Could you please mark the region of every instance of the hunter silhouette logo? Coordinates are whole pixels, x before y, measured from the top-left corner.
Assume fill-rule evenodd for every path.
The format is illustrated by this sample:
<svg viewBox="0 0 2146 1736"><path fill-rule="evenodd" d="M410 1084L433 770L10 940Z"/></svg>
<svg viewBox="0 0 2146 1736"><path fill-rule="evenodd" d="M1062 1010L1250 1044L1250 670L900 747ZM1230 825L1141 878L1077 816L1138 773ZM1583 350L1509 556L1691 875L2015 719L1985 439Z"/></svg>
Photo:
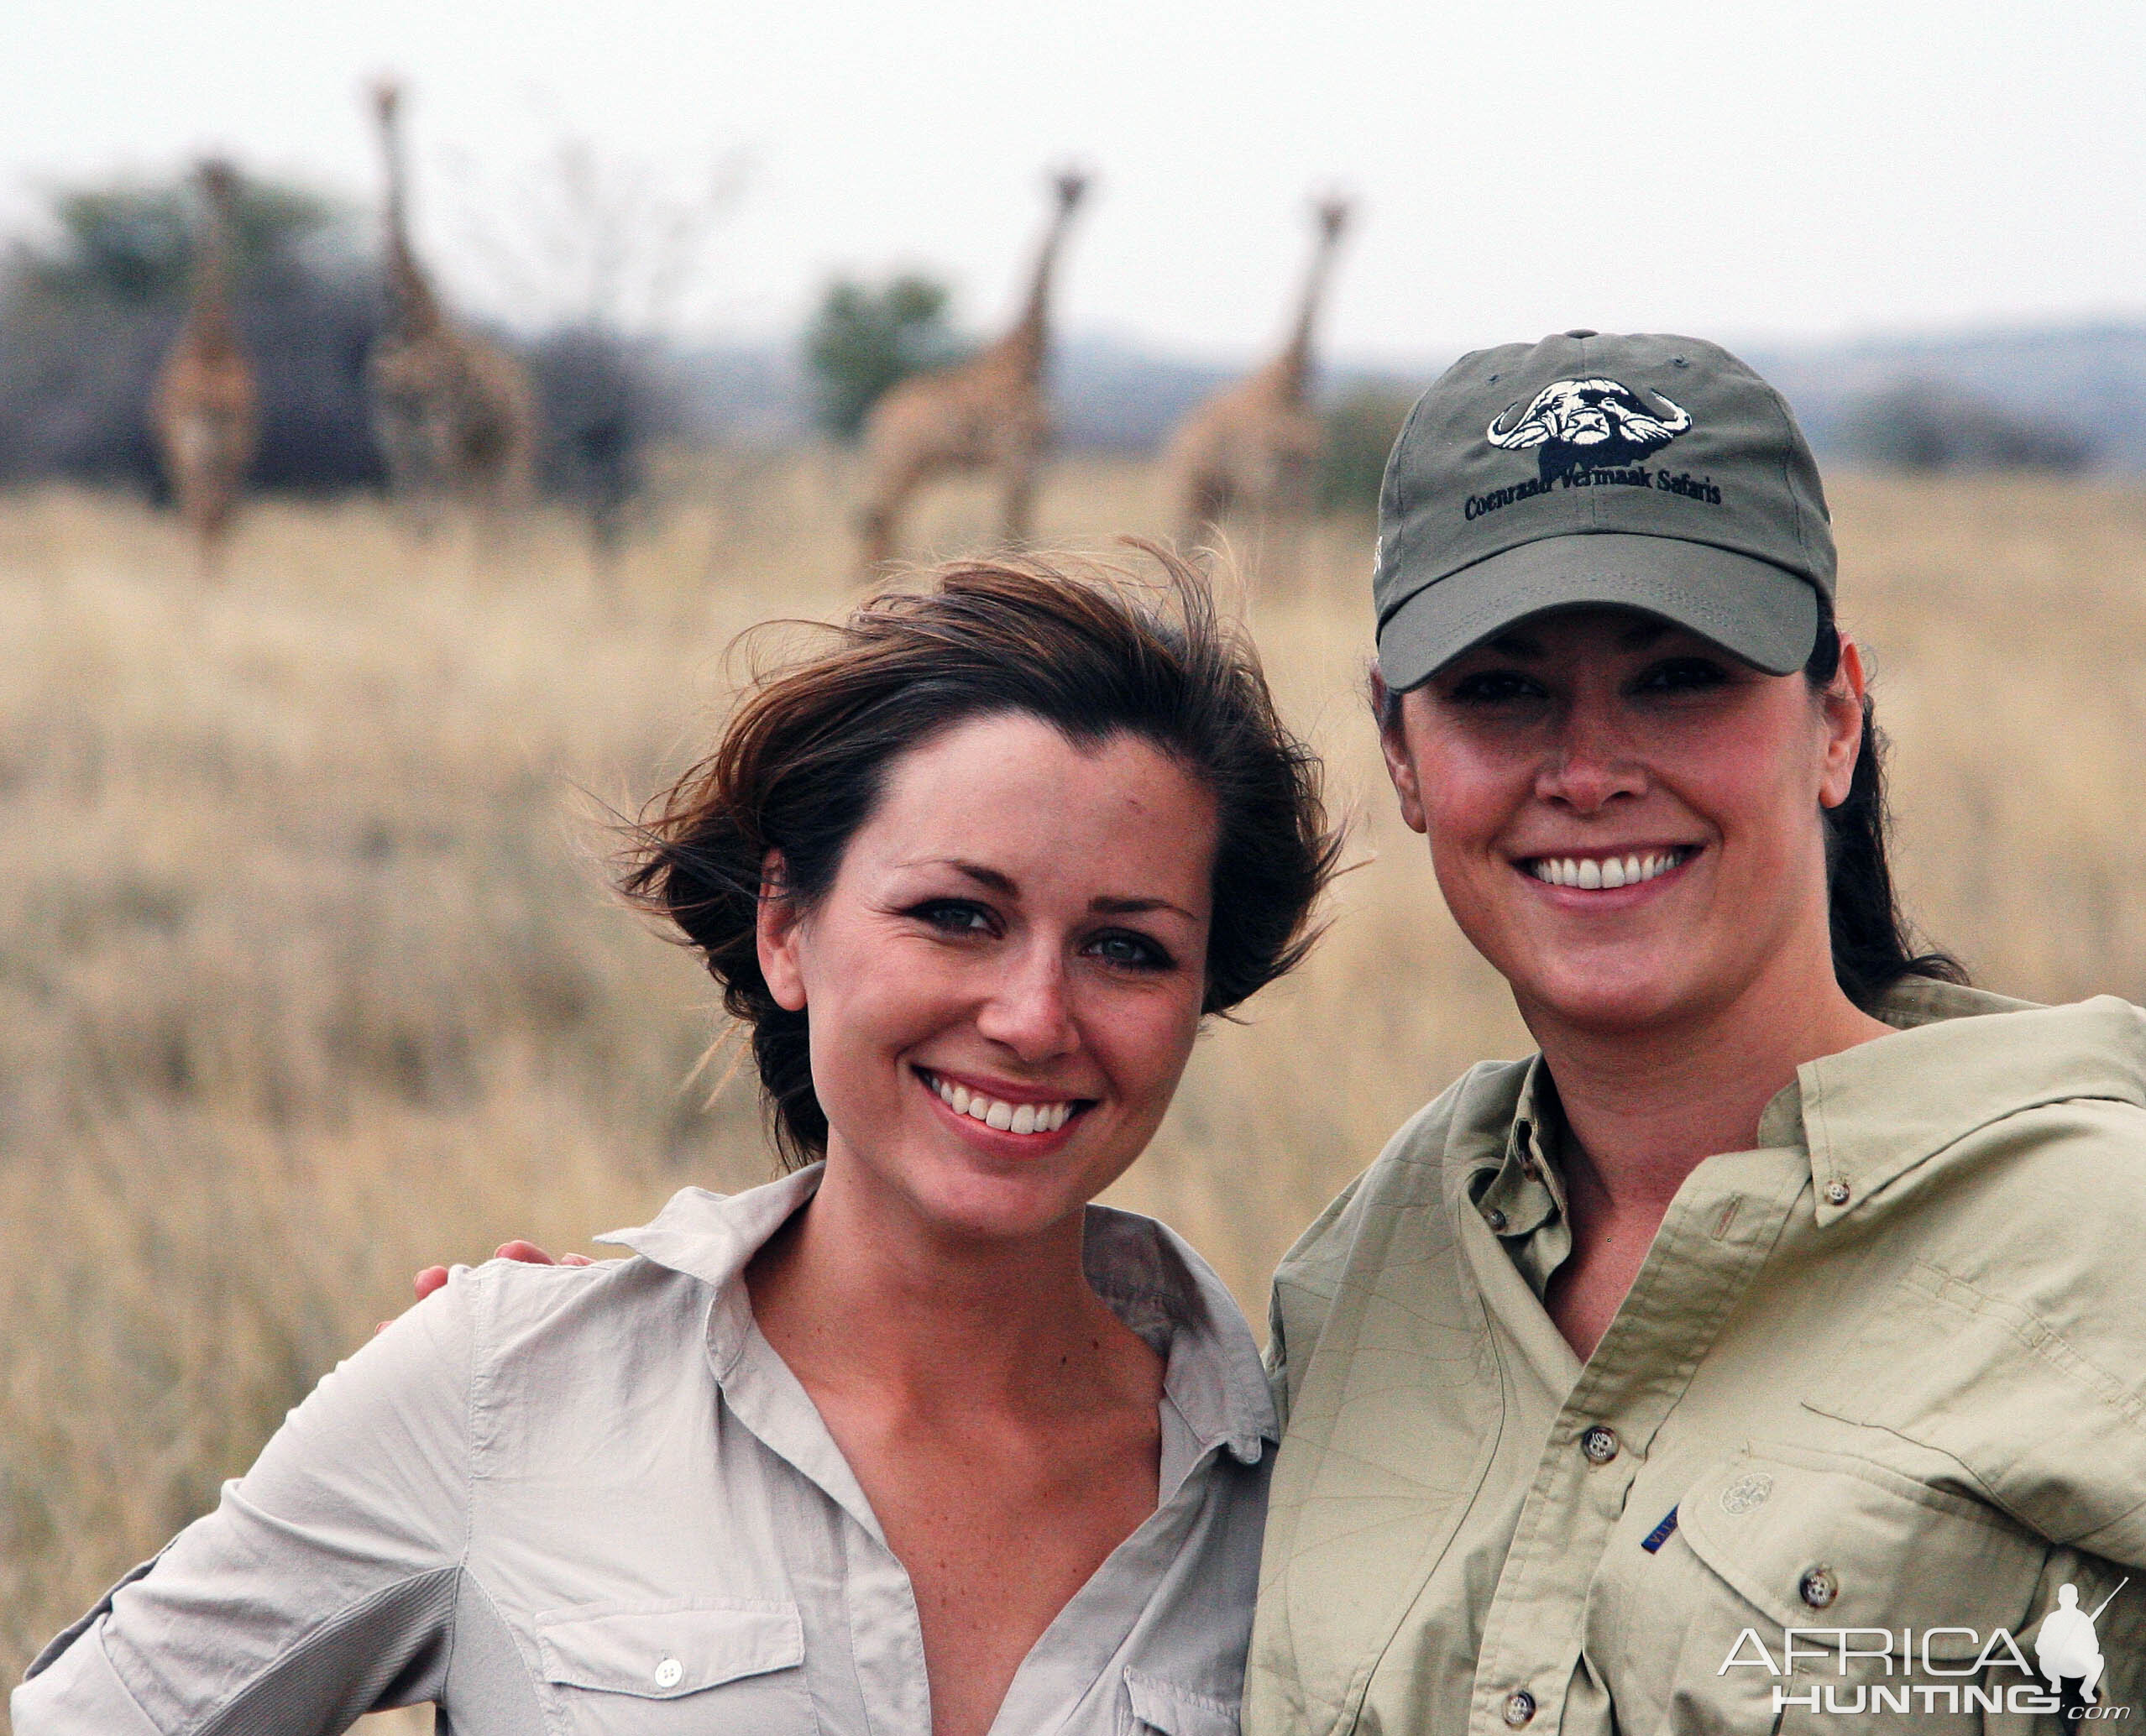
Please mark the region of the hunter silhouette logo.
<svg viewBox="0 0 2146 1736"><path fill-rule="evenodd" d="M1632 389L1610 378L1556 379L1539 392L1516 421L1505 425L1518 406L1517 401L1489 424L1485 435L1491 445L1505 450L1536 449L1541 484L1579 472L1634 466L1693 426L1692 415L1659 392L1653 394L1662 411L1651 410Z"/></svg>
<svg viewBox="0 0 2146 1736"><path fill-rule="evenodd" d="M2034 1647L2037 1664L2053 1692L2060 1692L2063 1678L2083 1678L2080 1698L2090 1707L2096 1702L2096 1689L2105 1666L2096 1634L2096 1623L2128 1582L2128 1577L2091 1614L2079 1610L2077 1587L2067 1582L2059 1589L2059 1607L2045 1616L2038 1632Z"/></svg>

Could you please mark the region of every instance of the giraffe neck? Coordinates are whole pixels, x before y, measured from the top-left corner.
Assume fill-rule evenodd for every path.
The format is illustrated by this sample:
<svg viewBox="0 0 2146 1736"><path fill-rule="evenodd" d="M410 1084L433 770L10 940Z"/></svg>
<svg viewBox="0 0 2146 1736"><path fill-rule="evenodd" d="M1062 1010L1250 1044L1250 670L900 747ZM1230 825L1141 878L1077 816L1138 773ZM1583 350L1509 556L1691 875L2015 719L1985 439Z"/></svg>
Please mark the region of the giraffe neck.
<svg viewBox="0 0 2146 1736"><path fill-rule="evenodd" d="M383 103L379 121L386 185L385 231L390 326L403 333L436 327L441 319L438 306L427 279L415 254L409 236L406 169L400 132L393 107Z"/></svg>
<svg viewBox="0 0 2146 1736"><path fill-rule="evenodd" d="M1302 289L1297 316L1289 340L1273 366L1280 389L1292 402L1305 398L1310 387L1316 327L1338 238L1336 232L1322 232L1315 247Z"/></svg>
<svg viewBox="0 0 2146 1736"><path fill-rule="evenodd" d="M216 186L205 189L205 212L196 243L189 306L186 322L189 339L197 351L235 352L237 341L232 301L234 218L229 191Z"/></svg>
<svg viewBox="0 0 2146 1736"><path fill-rule="evenodd" d="M1029 294L1022 314L1000 347L1015 358L1024 377L1034 380L1041 377L1049 338L1049 301L1056 262L1074 211L1071 203L1061 203L1039 248Z"/></svg>

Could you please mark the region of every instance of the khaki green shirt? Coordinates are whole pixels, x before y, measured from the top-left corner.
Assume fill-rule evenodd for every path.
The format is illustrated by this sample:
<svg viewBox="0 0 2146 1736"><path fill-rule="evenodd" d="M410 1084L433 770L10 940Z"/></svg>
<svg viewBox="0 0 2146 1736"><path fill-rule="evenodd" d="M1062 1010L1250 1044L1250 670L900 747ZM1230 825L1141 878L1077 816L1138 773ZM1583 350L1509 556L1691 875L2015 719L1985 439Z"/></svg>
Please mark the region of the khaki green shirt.
<svg viewBox="0 0 2146 1736"><path fill-rule="evenodd" d="M1632 1289L1590 1360L1579 1363L1543 1309L1541 1289L1568 1253L1554 1094L1541 1061L1479 1065L1412 1121L1295 1247L1275 1281L1273 1361L1289 1414L1274 1488L1245 1704L1247 1736L1337 1731L1494 1736L1681 1732L2075 1731L2096 1728L2067 1716L2099 1645L2101 1700L2138 1727L2146 1696L2146 1013L2113 998L2045 1009L1941 985L1915 984L1887 1005L1896 1034L1807 1064L1762 1117L1759 1148L1706 1159L1677 1193Z"/></svg>

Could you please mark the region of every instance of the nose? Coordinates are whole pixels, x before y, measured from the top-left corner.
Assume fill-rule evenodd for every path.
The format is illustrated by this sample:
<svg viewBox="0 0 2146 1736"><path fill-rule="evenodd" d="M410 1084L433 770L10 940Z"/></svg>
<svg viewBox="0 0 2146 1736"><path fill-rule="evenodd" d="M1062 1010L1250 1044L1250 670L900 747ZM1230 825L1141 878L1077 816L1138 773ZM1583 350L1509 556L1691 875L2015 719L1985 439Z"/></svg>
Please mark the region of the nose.
<svg viewBox="0 0 2146 1736"><path fill-rule="evenodd" d="M1618 726L1606 698L1582 693L1570 705L1536 777L1536 797L1583 816L1599 813L1620 799L1636 797L1646 792L1645 772Z"/></svg>
<svg viewBox="0 0 2146 1736"><path fill-rule="evenodd" d="M995 985L977 1013L978 1032L988 1040L1003 1047L1024 1064L1040 1064L1060 1057L1078 1046L1079 1038L1073 1017L1066 960L1060 949L1039 936L1015 958L1008 958L1007 974Z"/></svg>

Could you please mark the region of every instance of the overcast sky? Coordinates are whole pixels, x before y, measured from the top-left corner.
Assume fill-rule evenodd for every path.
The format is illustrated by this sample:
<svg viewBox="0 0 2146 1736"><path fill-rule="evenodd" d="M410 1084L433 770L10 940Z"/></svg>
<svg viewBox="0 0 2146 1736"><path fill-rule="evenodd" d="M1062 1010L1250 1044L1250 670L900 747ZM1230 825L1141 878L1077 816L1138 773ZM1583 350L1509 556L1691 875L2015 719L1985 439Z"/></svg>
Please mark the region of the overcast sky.
<svg viewBox="0 0 2146 1736"><path fill-rule="evenodd" d="M1337 353L1405 360L1575 325L1693 331L1744 340L2146 313L2146 5L1974 4L1974 0L1630 5L1034 0L761 0L761 3L277 0L12 0L0 176L17 217L41 185L162 170L207 146L370 200L376 167L358 94L367 76L392 68L408 81L421 230L456 294L497 302L501 280L468 243L466 212L570 129L688 188L735 150L749 165L727 217L709 237L678 316L698 329L751 336L790 329L828 274L922 264L953 280L966 324L1002 318L1041 215L1044 167L1077 159L1100 176L1062 280L1064 323L1177 351L1233 356L1270 341L1301 263L1310 193L1337 184L1362 201L1327 327Z"/></svg>

